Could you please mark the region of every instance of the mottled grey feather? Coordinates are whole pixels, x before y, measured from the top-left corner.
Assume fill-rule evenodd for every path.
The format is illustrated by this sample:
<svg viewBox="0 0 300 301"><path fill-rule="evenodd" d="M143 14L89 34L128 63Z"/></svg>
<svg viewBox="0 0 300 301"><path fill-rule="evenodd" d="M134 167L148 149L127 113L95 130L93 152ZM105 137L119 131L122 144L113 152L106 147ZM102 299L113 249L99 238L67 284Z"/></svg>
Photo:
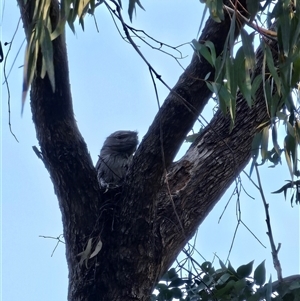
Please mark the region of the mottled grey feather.
<svg viewBox="0 0 300 301"><path fill-rule="evenodd" d="M100 152L100 155L96 167L98 180L101 187L117 186L122 184L128 168L131 158L137 147L138 143L138 137L137 132L133 131L116 131L107 137Z"/></svg>

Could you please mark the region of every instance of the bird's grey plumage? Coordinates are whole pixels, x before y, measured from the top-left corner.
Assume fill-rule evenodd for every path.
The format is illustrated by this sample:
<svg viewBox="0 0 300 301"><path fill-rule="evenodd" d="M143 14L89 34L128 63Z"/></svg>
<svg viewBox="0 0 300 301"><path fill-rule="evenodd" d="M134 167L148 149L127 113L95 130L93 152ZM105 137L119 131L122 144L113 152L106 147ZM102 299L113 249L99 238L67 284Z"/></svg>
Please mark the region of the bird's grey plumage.
<svg viewBox="0 0 300 301"><path fill-rule="evenodd" d="M100 152L99 158L96 167L98 180L101 187L107 188L111 186L117 186L122 184L128 168L128 164L130 163L132 156L136 149L138 144L138 137L137 132L133 131L116 131L107 137Z"/></svg>

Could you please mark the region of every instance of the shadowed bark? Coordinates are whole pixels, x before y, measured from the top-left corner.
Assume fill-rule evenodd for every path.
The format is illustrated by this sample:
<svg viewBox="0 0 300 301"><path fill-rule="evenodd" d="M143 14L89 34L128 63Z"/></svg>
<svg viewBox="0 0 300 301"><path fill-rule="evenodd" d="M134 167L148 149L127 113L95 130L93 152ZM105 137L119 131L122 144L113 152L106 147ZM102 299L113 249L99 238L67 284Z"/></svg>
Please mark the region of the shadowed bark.
<svg viewBox="0 0 300 301"><path fill-rule="evenodd" d="M209 63L195 55L186 70L181 76L161 108L136 152L123 187L103 193L99 188L96 173L83 138L79 132L74 118L68 73L67 55L64 37L60 36L53 43L55 72L56 90L53 94L48 78L35 77L31 89L31 105L33 117L44 163L50 174L61 210L66 244L66 254L69 270L69 300L125 300L148 300L155 284L167 269L207 215L249 160L252 139L258 125L268 119L264 104L262 91L258 91L255 105L250 109L240 95L237 104L237 116L234 129L229 133L230 118L219 112L191 147L183 158L176 163L172 163L179 148L212 94L202 79L210 72L213 80L213 71ZM199 41L211 40L214 44L218 56L221 52L230 27L230 19L227 15L223 22L217 24L209 18ZM31 21L31 0L25 6L22 0L18 0L27 37ZM90 260L85 260L83 251L93 237L93 247L101 240L102 250ZM53 25L57 23L58 2L52 0L51 13ZM261 66L259 53L256 73L260 73ZM240 1L245 8L247 1Z"/></svg>

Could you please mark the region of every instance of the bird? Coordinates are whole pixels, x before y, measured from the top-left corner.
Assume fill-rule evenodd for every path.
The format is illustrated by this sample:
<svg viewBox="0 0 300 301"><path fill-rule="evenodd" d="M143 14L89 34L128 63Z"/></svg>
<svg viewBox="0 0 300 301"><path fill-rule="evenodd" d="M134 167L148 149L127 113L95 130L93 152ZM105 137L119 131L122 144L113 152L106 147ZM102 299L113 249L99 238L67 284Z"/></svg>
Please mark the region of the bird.
<svg viewBox="0 0 300 301"><path fill-rule="evenodd" d="M138 133L135 131L124 130L120 130L113 133L107 137L101 149L100 153L99 158L96 165L97 175L98 181L101 188L107 189L117 187L123 184L124 180L128 167L132 159L133 155L136 150L138 143Z"/></svg>

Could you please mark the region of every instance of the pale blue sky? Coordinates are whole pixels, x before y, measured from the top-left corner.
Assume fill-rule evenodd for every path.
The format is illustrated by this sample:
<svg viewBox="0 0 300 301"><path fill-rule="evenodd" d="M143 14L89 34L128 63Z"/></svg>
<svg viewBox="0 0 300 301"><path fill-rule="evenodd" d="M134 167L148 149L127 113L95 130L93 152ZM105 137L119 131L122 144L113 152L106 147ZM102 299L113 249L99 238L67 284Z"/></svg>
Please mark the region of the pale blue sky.
<svg viewBox="0 0 300 301"><path fill-rule="evenodd" d="M51 180L44 166L32 150L33 145L38 146L32 121L29 98L26 102L23 117L20 117L21 105L22 70L24 50L23 46L9 78L9 84L11 95L11 121L13 130L19 140L18 144L9 132L8 123L7 91L5 86L1 86L2 90L2 263L2 296L5 301L29 300L34 301L66 300L68 278L63 245L59 245L52 258L51 254L56 244L55 240L39 238L39 235L58 236L62 233L61 216ZM157 111L157 106L154 90L148 69L130 45L121 39L104 4L95 11L99 32L97 33L93 19L87 15L85 33L78 27L75 37L68 29L67 42L69 57L71 86L75 113L79 128L88 146L92 159L96 162L99 151L106 136L118 129L138 130L141 141ZM147 0L141 1L147 11L138 10L132 26L144 30L158 40L174 46L189 42L196 37L202 15L203 4L196 0ZM299 208L292 208L287 200L285 203L281 195L271 195L270 192L279 188L289 176L287 168L284 164L276 169L261 168L263 182L266 188L265 192L269 202L275 241L283 243L279 256L282 264L284 277L299 272ZM249 199L245 194L241 197L242 216L243 220L267 247L267 250L260 246L250 233L241 226L230 258L235 267L255 259L255 265L266 259L268 271L276 278L272 264L262 203L253 186L243 177L245 188L256 200ZM217 223L231 192L229 190L202 225L198 233L197 248L207 260L211 260L215 251L224 261L226 259L236 224L235 210L236 202L232 200L220 224ZM150 63L170 86L174 85L183 70L174 59L137 42ZM1 15L2 43L10 41L18 22L19 14L15 0L2 1L1 6L4 10ZM8 71L24 38L22 23L17 33L6 67ZM189 63L192 53L192 46L187 45L181 48L183 56L189 56L181 62L185 66ZM167 89L157 82L161 103L168 93ZM179 156L183 154L188 145L184 144ZM206 112L211 112L212 104ZM6 55L8 46L3 50ZM128 19L125 9L124 16Z"/></svg>

